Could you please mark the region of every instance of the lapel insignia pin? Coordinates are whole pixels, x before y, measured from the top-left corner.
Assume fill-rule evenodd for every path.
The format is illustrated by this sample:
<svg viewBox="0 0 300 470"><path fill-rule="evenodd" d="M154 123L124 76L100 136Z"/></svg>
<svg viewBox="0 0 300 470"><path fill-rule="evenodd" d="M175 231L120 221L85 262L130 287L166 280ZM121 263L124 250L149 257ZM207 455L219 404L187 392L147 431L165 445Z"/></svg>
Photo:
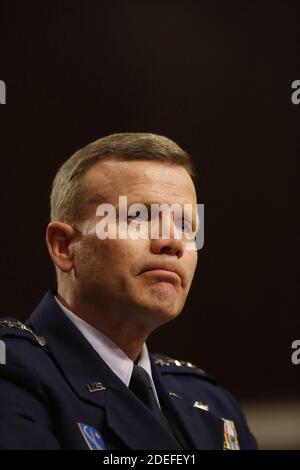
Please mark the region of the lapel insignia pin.
<svg viewBox="0 0 300 470"><path fill-rule="evenodd" d="M209 411L209 405L201 401L195 401L193 405L193 407L201 409L205 411Z"/></svg>
<svg viewBox="0 0 300 470"><path fill-rule="evenodd" d="M181 399L181 396L174 392L170 391L169 392L169 396L172 396L178 399Z"/></svg>
<svg viewBox="0 0 300 470"><path fill-rule="evenodd" d="M96 383L87 384L87 388L91 393L101 391L106 389L106 387L100 382Z"/></svg>
<svg viewBox="0 0 300 470"><path fill-rule="evenodd" d="M223 450L240 450L237 434L235 426L234 421L222 418L224 422L224 441Z"/></svg>
<svg viewBox="0 0 300 470"><path fill-rule="evenodd" d="M99 431L92 427L83 423L82 423L77 422L78 426L83 436L86 443L90 450L105 450L105 445L102 437Z"/></svg>

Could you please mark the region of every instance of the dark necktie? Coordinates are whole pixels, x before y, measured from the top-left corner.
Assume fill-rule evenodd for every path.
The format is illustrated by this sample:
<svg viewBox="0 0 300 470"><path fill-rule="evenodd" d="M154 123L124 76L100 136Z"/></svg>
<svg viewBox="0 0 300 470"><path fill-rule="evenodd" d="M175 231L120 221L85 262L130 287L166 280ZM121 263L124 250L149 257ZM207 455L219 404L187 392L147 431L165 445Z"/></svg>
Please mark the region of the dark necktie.
<svg viewBox="0 0 300 470"><path fill-rule="evenodd" d="M158 417L162 418L163 416L156 399L150 377L146 371L140 366L134 363L133 369L129 385L129 387L140 400Z"/></svg>
<svg viewBox="0 0 300 470"><path fill-rule="evenodd" d="M166 428L168 432L171 432L181 445L183 449L187 448L180 438L180 434L173 428L175 424L171 418L172 426L169 422L160 408L156 399L154 392L152 383L149 374L140 366L134 363L133 369L129 385L129 387L134 393L150 410L156 417L162 425Z"/></svg>

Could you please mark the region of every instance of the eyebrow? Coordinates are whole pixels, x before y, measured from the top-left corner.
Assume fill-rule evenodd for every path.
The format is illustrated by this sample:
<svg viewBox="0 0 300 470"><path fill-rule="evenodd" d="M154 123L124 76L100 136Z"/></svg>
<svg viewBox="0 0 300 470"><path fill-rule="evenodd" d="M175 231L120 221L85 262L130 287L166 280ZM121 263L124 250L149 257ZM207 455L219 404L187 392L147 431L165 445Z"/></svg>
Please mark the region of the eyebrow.
<svg viewBox="0 0 300 470"><path fill-rule="evenodd" d="M164 204L168 204L169 203L161 202L151 202L143 200L138 202L127 201L127 207L130 207L131 205L138 204L142 204L147 208L148 214L151 214L151 205L155 204L158 205ZM196 218L194 212L194 210L192 214L192 219L191 221L194 232L197 228ZM182 212L182 216L184 216L184 204L189 204L187 203L176 203L176 202L172 204L177 204L181 206ZM119 205L119 204L116 205L116 211L118 215ZM193 203L189 203L193 205L195 204Z"/></svg>
<svg viewBox="0 0 300 470"><path fill-rule="evenodd" d="M182 207L184 207L184 204L193 204L195 203L182 202L178 202L174 201L170 203L163 201L139 199L137 201L133 200L130 200L130 197L128 197L127 202L128 206L130 206L136 204L140 204L146 206L147 208L151 208L151 205L157 205L159 206L163 204L171 205L176 204ZM116 206L117 207L119 206L119 202Z"/></svg>

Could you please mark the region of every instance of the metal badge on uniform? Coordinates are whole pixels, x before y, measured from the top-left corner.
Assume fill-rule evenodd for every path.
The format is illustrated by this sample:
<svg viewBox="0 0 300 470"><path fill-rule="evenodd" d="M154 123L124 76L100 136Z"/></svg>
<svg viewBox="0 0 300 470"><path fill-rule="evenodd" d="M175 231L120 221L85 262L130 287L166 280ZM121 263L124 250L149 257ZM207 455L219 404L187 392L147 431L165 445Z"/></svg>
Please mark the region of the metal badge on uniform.
<svg viewBox="0 0 300 470"><path fill-rule="evenodd" d="M101 390L106 390L106 387L100 382L96 383L94 383L88 384L86 385L88 390L92 393L94 392L103 391Z"/></svg>
<svg viewBox="0 0 300 470"><path fill-rule="evenodd" d="M105 445L102 437L99 431L92 427L83 423L82 423L77 422L79 423L77 423L86 443L88 446L90 450L105 450Z"/></svg>
<svg viewBox="0 0 300 470"><path fill-rule="evenodd" d="M234 421L222 418L224 422L224 442L223 449L226 450L240 450L240 446L239 446L237 434L235 426Z"/></svg>
<svg viewBox="0 0 300 470"><path fill-rule="evenodd" d="M205 411L209 411L209 406L208 404L201 401L195 401L193 405L193 407L204 410Z"/></svg>

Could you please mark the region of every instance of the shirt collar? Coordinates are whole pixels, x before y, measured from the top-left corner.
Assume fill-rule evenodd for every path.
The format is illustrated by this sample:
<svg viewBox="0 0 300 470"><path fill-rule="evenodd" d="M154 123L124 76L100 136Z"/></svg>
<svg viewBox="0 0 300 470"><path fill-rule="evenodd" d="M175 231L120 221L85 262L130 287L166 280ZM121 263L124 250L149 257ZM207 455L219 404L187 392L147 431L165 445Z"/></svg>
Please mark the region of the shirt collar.
<svg viewBox="0 0 300 470"><path fill-rule="evenodd" d="M129 384L133 368L133 361L108 337L97 329L92 326L79 317L63 305L55 295L54 298L63 311L70 320L79 330L94 349L104 361L126 386L129 386ZM137 364L145 369L149 375L154 388L155 388L152 376L150 359L146 343L144 343L142 347L141 353Z"/></svg>

